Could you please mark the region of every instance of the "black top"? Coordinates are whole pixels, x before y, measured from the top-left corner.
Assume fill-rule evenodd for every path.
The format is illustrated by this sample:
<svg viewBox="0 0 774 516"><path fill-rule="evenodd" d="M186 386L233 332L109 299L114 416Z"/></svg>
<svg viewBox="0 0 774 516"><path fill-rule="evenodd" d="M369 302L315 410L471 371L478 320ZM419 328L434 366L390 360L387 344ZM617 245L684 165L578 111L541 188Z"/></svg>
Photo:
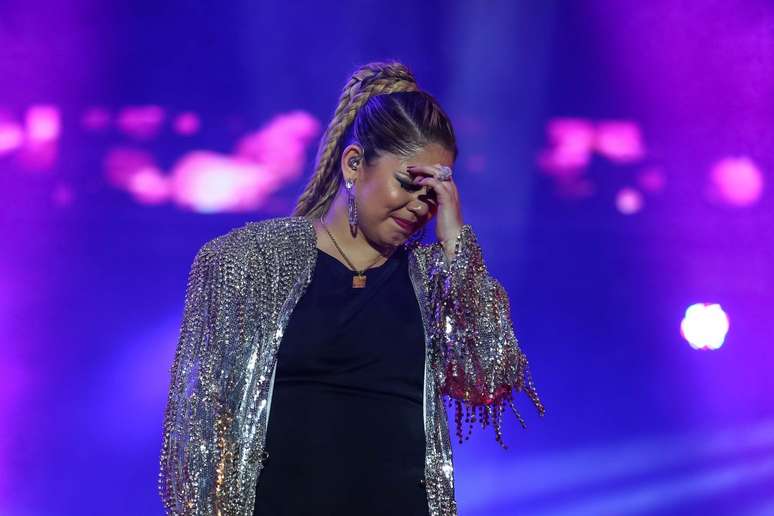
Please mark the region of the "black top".
<svg viewBox="0 0 774 516"><path fill-rule="evenodd" d="M280 346L266 441L267 460L258 480L254 515L267 516L292 515L428 515L424 478L425 439L423 424L423 398L424 336L420 312L408 273L408 251L401 246L383 265L368 270L366 288L352 289L352 271L334 257L318 249L313 278L291 316Z"/></svg>

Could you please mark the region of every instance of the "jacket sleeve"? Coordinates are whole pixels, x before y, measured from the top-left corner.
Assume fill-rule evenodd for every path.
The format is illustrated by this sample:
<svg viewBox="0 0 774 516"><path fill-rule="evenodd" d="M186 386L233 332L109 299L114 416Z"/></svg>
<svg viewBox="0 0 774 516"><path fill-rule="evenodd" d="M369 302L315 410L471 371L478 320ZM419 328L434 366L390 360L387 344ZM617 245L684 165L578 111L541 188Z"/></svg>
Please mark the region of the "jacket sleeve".
<svg viewBox="0 0 774 516"><path fill-rule="evenodd" d="M512 409L522 426L527 427L514 404L514 394L523 390L542 417L545 411L532 382L527 359L520 348L513 329L508 296L499 282L490 276L483 261L482 252L471 226L465 223L456 241L453 259L449 260L440 243L433 244L429 267L430 297L433 309L432 328L436 365L435 369L441 392L455 404L456 433L461 443L463 415L469 426L468 438L474 422L478 421L483 428L493 425L497 442L507 449L502 440L501 421L506 404Z"/></svg>
<svg viewBox="0 0 774 516"><path fill-rule="evenodd" d="M182 515L218 514L218 508L227 487L223 484L224 472L233 453L226 435L229 430L231 417L226 406L221 372L219 365L222 361L224 342L231 332L228 314L232 313L236 293L229 279L229 266L218 251L217 239L206 244L198 251L189 273L182 321L174 360L170 371L171 375L167 405L164 415L163 434L158 487L167 514Z"/></svg>

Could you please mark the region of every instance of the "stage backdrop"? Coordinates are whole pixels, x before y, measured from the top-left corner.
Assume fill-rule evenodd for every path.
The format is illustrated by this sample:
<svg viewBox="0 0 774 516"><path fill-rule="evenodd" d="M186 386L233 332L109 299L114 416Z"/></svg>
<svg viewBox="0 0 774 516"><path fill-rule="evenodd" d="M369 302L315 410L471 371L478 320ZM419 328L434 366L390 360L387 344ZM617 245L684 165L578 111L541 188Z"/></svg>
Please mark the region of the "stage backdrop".
<svg viewBox="0 0 774 516"><path fill-rule="evenodd" d="M774 311L774 211L771 192L774 167L774 6L767 2L633 1L343 1L130 2L5 0L0 9L0 515L162 515L157 483L163 414L190 264L202 243L248 222L289 214L312 169L316 144L350 72L367 61L397 59L412 67L422 87L440 99L455 123L461 150L455 169L465 219L478 233L489 269L510 294L513 321L548 413L539 419L524 397L517 400L529 429L523 430L511 413L504 417L506 452L495 443L491 428L454 447L459 508L462 516L653 514L774 515L774 363L772 315Z"/></svg>

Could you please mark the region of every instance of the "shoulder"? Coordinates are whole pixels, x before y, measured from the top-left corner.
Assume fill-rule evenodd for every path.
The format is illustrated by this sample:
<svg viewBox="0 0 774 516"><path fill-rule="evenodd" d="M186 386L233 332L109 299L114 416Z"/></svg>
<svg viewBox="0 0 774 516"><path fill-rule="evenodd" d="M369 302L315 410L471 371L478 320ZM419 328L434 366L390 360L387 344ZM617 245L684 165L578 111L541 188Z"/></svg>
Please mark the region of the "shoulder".
<svg viewBox="0 0 774 516"><path fill-rule="evenodd" d="M237 232L243 232L247 234L248 238L253 239L257 245L288 245L295 246L307 244L311 238L313 243L315 238L315 232L311 221L304 217L277 217L258 221L250 222L241 228L232 231Z"/></svg>
<svg viewBox="0 0 774 516"><path fill-rule="evenodd" d="M301 217L278 217L255 221L251 221L240 227L233 229L206 242L199 250L197 254L197 260L214 261L221 264L228 263L237 265L248 263L259 255L268 252L296 253L310 247L315 248L315 232L312 224L308 219Z"/></svg>

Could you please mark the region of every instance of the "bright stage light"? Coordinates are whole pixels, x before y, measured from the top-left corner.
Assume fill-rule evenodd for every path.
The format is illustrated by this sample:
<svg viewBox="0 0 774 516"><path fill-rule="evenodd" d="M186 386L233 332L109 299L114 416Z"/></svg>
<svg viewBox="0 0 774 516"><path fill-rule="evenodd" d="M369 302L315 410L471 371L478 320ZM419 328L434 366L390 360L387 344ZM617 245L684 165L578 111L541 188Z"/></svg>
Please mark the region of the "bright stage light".
<svg viewBox="0 0 774 516"><path fill-rule="evenodd" d="M576 175L578 171L586 167L590 160L595 138L594 127L590 121L582 119L568 118L556 118L548 122L546 129L550 143L550 148L543 151L538 158L538 164L543 170L556 175Z"/></svg>
<svg viewBox="0 0 774 516"><path fill-rule="evenodd" d="M9 153L21 147L24 139L24 133L20 125L12 122L0 122L0 155Z"/></svg>
<svg viewBox="0 0 774 516"><path fill-rule="evenodd" d="M205 151L196 151L185 155L172 169L172 193L175 203L201 213L232 212L243 212L257 209L276 188L276 180L260 165L226 155Z"/></svg>
<svg viewBox="0 0 774 516"><path fill-rule="evenodd" d="M167 201L170 196L170 182L168 178L163 175L162 171L155 167L145 167L138 170L131 178L127 189L132 193L137 201L143 204L159 204Z"/></svg>
<svg viewBox="0 0 774 516"><path fill-rule="evenodd" d="M724 203L739 206L748 206L757 202L761 197L764 181L762 172L752 160L746 157L739 157L735 158L725 158L715 163L710 172L710 195Z"/></svg>
<svg viewBox="0 0 774 516"><path fill-rule="evenodd" d="M306 156L306 149L320 131L320 122L309 114L302 111L294 111L275 116L263 127L242 137L235 145L234 157L261 165L278 184L278 186L301 177Z"/></svg>
<svg viewBox="0 0 774 516"><path fill-rule="evenodd" d="M645 150L640 128L637 123L629 121L604 121L597 124L595 135L595 148L598 153L617 163L628 163L635 162L643 158L645 154Z"/></svg>
<svg viewBox="0 0 774 516"><path fill-rule="evenodd" d="M711 350L719 349L723 344L729 328L729 318L719 304L697 303L688 307L680 326L681 334L694 349Z"/></svg>
<svg viewBox="0 0 774 516"><path fill-rule="evenodd" d="M246 134L237 142L234 154L224 154L203 150L195 150L182 155L167 174L155 161L152 154L142 149L122 147L111 149L104 161L105 174L110 184L131 194L136 201L143 204L158 204L171 201L187 209L202 213L233 212L247 212L259 209L271 194L283 186L299 178L302 174L308 145L319 133L320 123L309 114L300 110L276 116L262 129ZM138 138L149 138L159 130L165 116L163 110L149 107L123 110L118 124ZM173 122L176 131L181 134L192 134L199 130L200 119L194 112L187 112L179 115Z"/></svg>
<svg viewBox="0 0 774 516"><path fill-rule="evenodd" d="M643 198L639 191L632 188L627 187L622 189L617 193L615 202L617 209L622 213L628 215L633 214L641 210L643 203Z"/></svg>
<svg viewBox="0 0 774 516"><path fill-rule="evenodd" d="M31 143L47 143L59 138L61 130L61 118L59 109L53 106L40 105L38 106L32 106L27 110L25 120L27 141Z"/></svg>
<svg viewBox="0 0 774 516"><path fill-rule="evenodd" d="M549 121L546 127L547 135L550 141L550 147L542 151L538 158L538 165L547 172L559 176L574 175L589 164L592 154L595 152L613 162L623 164L636 162L642 159L646 152L641 130L637 122L622 120L608 120L595 123L581 118L556 118Z"/></svg>

